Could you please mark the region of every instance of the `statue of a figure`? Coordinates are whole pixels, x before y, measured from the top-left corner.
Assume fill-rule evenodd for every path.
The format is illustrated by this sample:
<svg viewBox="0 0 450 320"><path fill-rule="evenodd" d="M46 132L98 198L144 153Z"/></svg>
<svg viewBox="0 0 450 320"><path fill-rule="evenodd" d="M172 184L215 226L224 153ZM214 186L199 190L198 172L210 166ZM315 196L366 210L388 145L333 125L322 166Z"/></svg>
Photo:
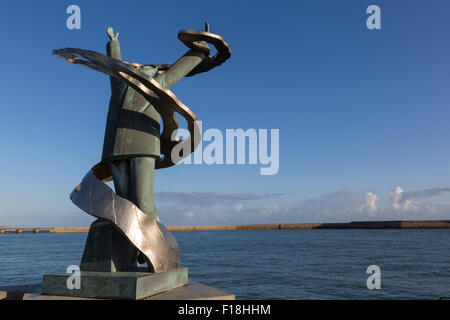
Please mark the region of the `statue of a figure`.
<svg viewBox="0 0 450 320"><path fill-rule="evenodd" d="M106 181L112 178L117 195L131 202L146 215L159 222L159 218L154 204L154 169L172 166L176 161L167 158L174 144L168 140L166 133L160 134L160 118L168 119L168 127L178 128L174 112L165 114L170 104L164 100L169 99L172 104L183 105L168 89L184 77L207 71L229 58L229 48L222 38L209 32L209 27L207 23L204 31L193 31L187 30L180 32L179 37L190 49L172 65L145 65L123 62L118 36L110 26L106 31L110 39L107 45L107 56L112 59L103 58L101 54L79 49L61 49L54 52L69 61L81 64L110 75L111 93L101 162L93 169L100 180ZM86 271L121 271L130 270L137 266L137 260L141 263L148 260L139 255L138 247L126 233L115 227L113 219L107 220L100 217L91 225L80 268ZM207 42L212 43L218 50L216 57L210 57ZM160 91L159 100L154 97L156 105L150 103L154 96L149 87L156 92ZM88 56L91 61L81 61L73 58ZM136 68L139 72L132 72L130 65ZM148 80L140 76L140 72L148 76ZM164 160L160 157L163 149ZM191 120L196 118L192 113ZM140 82L147 83L147 87ZM163 127L166 131L166 122ZM151 82L150 78L157 82ZM190 110L186 108L188 115Z"/></svg>
<svg viewBox="0 0 450 320"><path fill-rule="evenodd" d="M150 103L138 92L121 81L111 77L111 93L102 157L102 161L110 163L115 188L117 194L133 202L145 213L158 220L159 220L153 200L153 187L155 160L160 159L160 115ZM167 71L158 71L158 67L154 65L146 65L138 66L139 70L152 77L165 88L169 88L183 78L205 59L206 55L197 51L189 50ZM107 31L110 39L107 45L107 56L117 59L122 59L118 35L113 33L111 26Z"/></svg>

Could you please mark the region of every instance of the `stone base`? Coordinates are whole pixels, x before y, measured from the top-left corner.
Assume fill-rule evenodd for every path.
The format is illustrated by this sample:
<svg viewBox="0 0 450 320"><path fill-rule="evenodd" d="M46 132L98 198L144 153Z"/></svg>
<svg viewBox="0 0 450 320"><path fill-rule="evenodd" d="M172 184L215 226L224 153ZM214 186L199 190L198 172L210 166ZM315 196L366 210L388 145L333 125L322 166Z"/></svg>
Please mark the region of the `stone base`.
<svg viewBox="0 0 450 320"><path fill-rule="evenodd" d="M103 272L81 271L80 276L81 282L80 289L68 289L67 284L67 280L73 274L61 273L49 275L44 275L42 286L42 295L79 297L90 298L117 299L126 299L137 300L146 298L153 295L186 285L188 284L188 268L179 268L179 269L158 273L136 272Z"/></svg>
<svg viewBox="0 0 450 320"><path fill-rule="evenodd" d="M234 300L235 296L227 292L208 286L196 282L190 281L188 285L177 288L145 298L144 300ZM35 285L12 286L4 287L0 287L0 300L96 300L91 298L60 296L40 295L41 287L40 283Z"/></svg>

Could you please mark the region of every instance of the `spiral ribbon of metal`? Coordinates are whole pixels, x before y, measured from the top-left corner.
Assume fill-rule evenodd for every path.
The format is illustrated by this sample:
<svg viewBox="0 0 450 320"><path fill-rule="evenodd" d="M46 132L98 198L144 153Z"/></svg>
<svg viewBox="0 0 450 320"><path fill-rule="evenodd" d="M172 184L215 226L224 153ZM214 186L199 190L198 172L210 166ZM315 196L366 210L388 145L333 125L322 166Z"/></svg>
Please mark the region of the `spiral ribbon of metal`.
<svg viewBox="0 0 450 320"><path fill-rule="evenodd" d="M175 237L159 222L143 212L133 203L119 196L110 188L104 183L94 176L91 169L85 176L82 181L72 192L70 198L74 204L87 213L97 218L103 218L113 223L119 231L125 235L129 242L141 252L147 263L149 272L162 272L171 270L179 267L179 252L177 243Z"/></svg>

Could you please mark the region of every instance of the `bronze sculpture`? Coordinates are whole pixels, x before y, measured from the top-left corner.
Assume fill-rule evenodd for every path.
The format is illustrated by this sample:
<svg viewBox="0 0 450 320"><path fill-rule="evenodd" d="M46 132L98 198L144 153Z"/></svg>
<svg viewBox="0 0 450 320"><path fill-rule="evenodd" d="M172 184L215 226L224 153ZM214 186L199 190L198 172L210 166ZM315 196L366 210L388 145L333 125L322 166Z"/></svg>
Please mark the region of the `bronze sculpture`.
<svg viewBox="0 0 450 320"><path fill-rule="evenodd" d="M101 162L94 166L71 194L72 201L83 210L99 219L91 225L80 268L85 271L128 271L137 266L137 262L147 262L149 272L158 272L176 269L179 265L178 247L172 234L161 224L154 204L153 193L154 170L171 166L193 152L199 141L195 136L199 137L197 118L194 113L179 100L168 88L186 76L191 76L208 71L221 64L231 56L228 44L219 36L209 32L209 26L206 22L205 31L182 30L177 37L190 49L172 65L145 65L122 61L118 33L114 34L112 27L106 30L110 40L107 45L107 56L93 51L69 48L56 50L53 53L73 63L82 65L109 75L112 92L109 107ZM190 137L182 141L172 140L172 133L179 128L175 113L179 114L187 120ZM179 145L189 146L174 157L171 152ZM216 46L217 53L214 57L209 56L210 50L207 43ZM102 182L113 180L116 194ZM160 134L160 117L163 123L163 132Z"/></svg>

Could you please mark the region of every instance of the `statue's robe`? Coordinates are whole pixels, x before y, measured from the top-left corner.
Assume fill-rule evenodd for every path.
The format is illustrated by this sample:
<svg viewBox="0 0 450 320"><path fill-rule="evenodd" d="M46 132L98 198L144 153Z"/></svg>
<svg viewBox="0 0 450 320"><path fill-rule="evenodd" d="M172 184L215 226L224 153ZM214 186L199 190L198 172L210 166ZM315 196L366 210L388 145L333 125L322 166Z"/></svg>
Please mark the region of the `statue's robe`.
<svg viewBox="0 0 450 320"><path fill-rule="evenodd" d="M157 159L160 157L160 116L153 106L147 102L144 97L135 90L121 81L111 77L111 88L112 92L109 107L105 135L102 157L102 162L110 162L115 160L126 159L141 157L151 157ZM159 84L168 89L184 77L203 61L207 56L200 52L192 50L188 50L168 71L159 73L157 67L145 66L141 71L154 78ZM107 52L108 56L121 60L120 43L115 39L111 39L107 45Z"/></svg>
<svg viewBox="0 0 450 320"><path fill-rule="evenodd" d="M111 93L102 156L102 162L140 157L151 157L159 159L160 153L160 116L153 106L138 92L121 81L111 77ZM120 45L117 40L110 40L107 45L107 52L108 56L121 60ZM144 72L149 76L154 77L158 70L155 68L147 67Z"/></svg>

